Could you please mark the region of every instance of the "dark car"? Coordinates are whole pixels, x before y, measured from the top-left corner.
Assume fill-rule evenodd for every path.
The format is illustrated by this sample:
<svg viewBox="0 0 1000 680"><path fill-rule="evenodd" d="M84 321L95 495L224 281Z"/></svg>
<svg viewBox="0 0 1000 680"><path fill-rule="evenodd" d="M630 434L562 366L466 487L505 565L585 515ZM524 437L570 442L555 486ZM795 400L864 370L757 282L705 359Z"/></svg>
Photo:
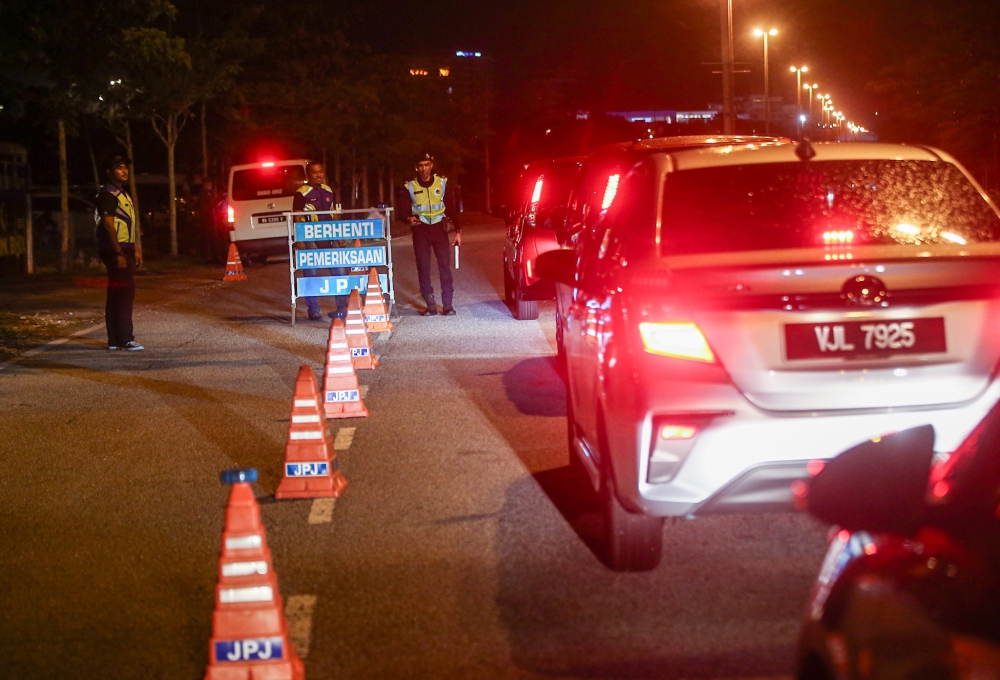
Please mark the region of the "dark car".
<svg viewBox="0 0 1000 680"><path fill-rule="evenodd" d="M628 169L644 157L654 153L667 153L684 149L776 143L784 139L768 137L721 135L689 135L646 139L600 147L582 161L571 190L563 224L557 225L556 238L561 247L575 249L582 260L586 250L599 247L598 233L603 219L614 200L621 180ZM573 298L574 287L556 283L555 287L556 305L556 339L560 357L564 358L563 332L566 315Z"/></svg>
<svg viewBox="0 0 1000 680"><path fill-rule="evenodd" d="M1000 679L1000 470L1000 406L996 406L953 452L935 452L935 428L926 425L868 441L827 462L803 495L810 511L822 520L835 524L829 549L806 612L798 653L798 677L802 680L877 679Z"/></svg>
<svg viewBox="0 0 1000 680"><path fill-rule="evenodd" d="M525 320L538 319L538 300L553 299L555 293L551 282L541 280L534 271L534 262L540 254L560 247L556 235L556 228L564 224L568 198L580 166L581 158L564 158L531 163L522 174L515 187L514 206L507 219L507 228L504 246L504 286L506 303L511 306L515 318Z"/></svg>

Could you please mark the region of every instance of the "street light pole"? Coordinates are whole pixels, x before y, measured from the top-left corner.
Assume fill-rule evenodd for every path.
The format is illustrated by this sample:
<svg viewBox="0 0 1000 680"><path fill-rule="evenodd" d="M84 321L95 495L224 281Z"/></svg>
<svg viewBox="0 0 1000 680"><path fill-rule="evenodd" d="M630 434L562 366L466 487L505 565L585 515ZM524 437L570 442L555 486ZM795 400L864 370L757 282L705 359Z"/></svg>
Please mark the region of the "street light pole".
<svg viewBox="0 0 1000 680"><path fill-rule="evenodd" d="M809 111L808 113L810 121L812 121L813 111L813 103L814 91L818 86L818 84L808 85L803 86L803 89L809 89Z"/></svg>
<svg viewBox="0 0 1000 680"><path fill-rule="evenodd" d="M723 117L725 134L735 134L734 90L733 75L734 71L733 60L733 37L732 0L720 0L721 38L721 51L723 87Z"/></svg>
<svg viewBox="0 0 1000 680"><path fill-rule="evenodd" d="M769 86L769 70L768 47L768 40L769 36L777 35L778 31L773 28L765 32L761 29L754 29L754 35L758 37L763 37L764 67L764 87L765 109L765 135L770 135L770 109Z"/></svg>
<svg viewBox="0 0 1000 680"><path fill-rule="evenodd" d="M803 88L802 85L802 73L808 72L808 67L804 66L800 67L791 66L789 71L796 73L797 79L797 119L799 128L801 133L803 125L802 117L801 94Z"/></svg>

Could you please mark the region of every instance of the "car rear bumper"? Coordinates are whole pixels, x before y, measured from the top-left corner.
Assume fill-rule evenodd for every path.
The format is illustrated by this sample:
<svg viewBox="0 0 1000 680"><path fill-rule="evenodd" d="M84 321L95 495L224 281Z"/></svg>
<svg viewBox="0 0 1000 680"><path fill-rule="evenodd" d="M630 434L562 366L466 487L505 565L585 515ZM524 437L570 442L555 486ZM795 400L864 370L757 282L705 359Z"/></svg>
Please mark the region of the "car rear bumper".
<svg viewBox="0 0 1000 680"><path fill-rule="evenodd" d="M732 386L676 383L632 402L638 408L629 425L620 420L622 413L610 406L608 427L610 448L617 490L623 504L633 510L659 516L676 516L791 509L791 485L797 480L810 478L805 466L810 460L827 460L874 436L931 423L936 428L935 450L952 451L1000 399L1000 381L996 381L976 400L956 406L895 411L889 408L878 412L778 415L752 407ZM655 418L672 413L695 413L708 411L732 413L714 417L699 433L675 476L665 483L650 483L649 462Z"/></svg>
<svg viewBox="0 0 1000 680"><path fill-rule="evenodd" d="M288 238L275 238L239 239L238 235L230 238L236 243L239 250L251 255L288 255ZM230 232L235 235L238 232Z"/></svg>

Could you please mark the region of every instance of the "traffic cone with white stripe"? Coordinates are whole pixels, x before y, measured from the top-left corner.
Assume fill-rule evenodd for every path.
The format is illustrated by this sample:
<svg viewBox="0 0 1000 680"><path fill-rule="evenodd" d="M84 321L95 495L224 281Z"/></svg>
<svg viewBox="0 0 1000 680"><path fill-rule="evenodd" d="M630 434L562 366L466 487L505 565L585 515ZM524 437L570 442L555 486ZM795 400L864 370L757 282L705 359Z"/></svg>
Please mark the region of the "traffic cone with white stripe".
<svg viewBox="0 0 1000 680"><path fill-rule="evenodd" d="M221 474L222 482L232 485L226 512L213 617L213 629L205 680L304 680L304 666L289 642L287 625L257 500L250 485L257 479L256 469L228 470Z"/></svg>
<svg viewBox="0 0 1000 680"><path fill-rule="evenodd" d="M345 320L346 336L352 359L356 369L375 369L378 365L378 361L374 354L370 336L366 326L360 293L356 289L351 291L348 302L347 315Z"/></svg>
<svg viewBox="0 0 1000 680"><path fill-rule="evenodd" d="M377 270L373 269L369 273L363 311L369 332L391 332L394 327L389 318L388 312L383 295Z"/></svg>
<svg viewBox="0 0 1000 680"><path fill-rule="evenodd" d="M276 499L293 499L327 497L339 497L348 483L340 470L328 429L328 425L322 405L318 385L311 366L303 365L297 378L293 400L285 459L283 477L274 495Z"/></svg>
<svg viewBox="0 0 1000 680"><path fill-rule="evenodd" d="M361 398L357 374L353 364L347 339L344 321L336 318L331 325L324 374L324 410L327 418L340 418L367 417L368 413Z"/></svg>
<svg viewBox="0 0 1000 680"><path fill-rule="evenodd" d="M223 281L247 280L240 257L238 250L235 243L231 243L227 259L227 263Z"/></svg>

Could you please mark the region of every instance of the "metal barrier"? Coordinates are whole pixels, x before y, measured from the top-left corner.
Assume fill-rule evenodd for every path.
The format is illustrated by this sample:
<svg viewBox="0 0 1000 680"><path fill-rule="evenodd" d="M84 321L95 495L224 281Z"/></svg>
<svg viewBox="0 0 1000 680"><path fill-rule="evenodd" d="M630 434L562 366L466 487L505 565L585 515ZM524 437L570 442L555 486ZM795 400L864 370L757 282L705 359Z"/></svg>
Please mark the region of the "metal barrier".
<svg viewBox="0 0 1000 680"><path fill-rule="evenodd" d="M391 241L391 223L392 207L344 210L338 205L332 212L322 214L336 219L321 221L294 221L298 217L317 217L317 211L284 212L288 233L291 300L291 324L295 326L297 301L299 297L348 296L353 288L365 293L370 268L378 271L383 293L388 293L390 315L394 314L395 301ZM350 274L346 275L297 277L295 273L330 269L350 269ZM360 247L317 247L321 243L352 242L361 240Z"/></svg>

